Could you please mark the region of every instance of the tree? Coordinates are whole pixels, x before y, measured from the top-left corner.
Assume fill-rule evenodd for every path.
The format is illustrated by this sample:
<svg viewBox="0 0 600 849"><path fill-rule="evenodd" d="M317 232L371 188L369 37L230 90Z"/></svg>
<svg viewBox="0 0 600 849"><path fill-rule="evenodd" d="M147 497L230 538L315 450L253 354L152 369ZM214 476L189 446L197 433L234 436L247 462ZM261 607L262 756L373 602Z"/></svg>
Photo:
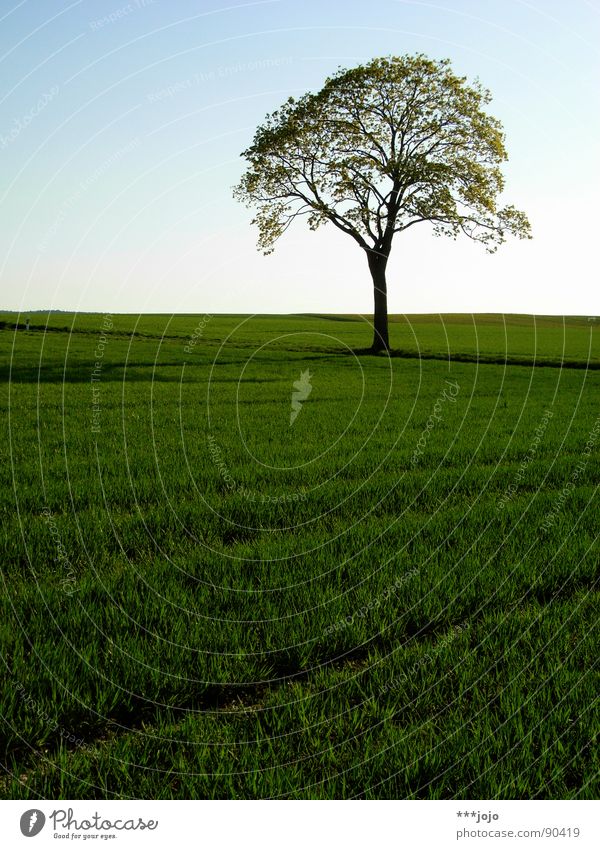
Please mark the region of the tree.
<svg viewBox="0 0 600 849"><path fill-rule="evenodd" d="M431 222L434 234L455 237L461 233L495 251L508 232L521 238L531 238L528 218L512 206L499 207L498 198L505 184L499 165L507 159L501 122L483 112L492 95L477 82L470 84L452 72L449 60L434 61L420 55L380 58L351 69L341 69L326 81L320 92L289 99L257 129L251 146L242 153L249 167L234 191L235 196L257 211L252 223L259 225L258 247L267 255L295 218L305 216L312 231L328 221L352 238L366 254L374 291L374 351L389 350L386 269L394 236L420 222Z"/></svg>

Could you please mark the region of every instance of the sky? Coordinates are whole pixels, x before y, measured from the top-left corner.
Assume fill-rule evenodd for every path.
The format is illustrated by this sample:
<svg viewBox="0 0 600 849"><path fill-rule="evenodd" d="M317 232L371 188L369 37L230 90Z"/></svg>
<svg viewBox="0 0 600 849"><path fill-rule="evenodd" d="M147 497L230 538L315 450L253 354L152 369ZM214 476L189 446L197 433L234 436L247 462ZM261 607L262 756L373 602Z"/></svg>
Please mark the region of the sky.
<svg viewBox="0 0 600 849"><path fill-rule="evenodd" d="M505 199L529 215L534 239L506 242L494 256L472 241L435 238L426 223L396 236L388 268L388 305L391 313L479 312L600 315L597 263L597 203L599 183L600 0L330 0L269 0L241 3L230 0L78 0L74 2L0 2L0 309L15 310L55 309L119 313L254 313L331 312L368 314L372 309L372 288L364 252L330 224L313 233L298 219L266 257L257 251L252 213L232 198L232 189L245 169L241 153L250 143L258 123L290 96L318 90L328 75L378 56L420 53L451 60L455 71L482 82L494 95L489 111L503 122L508 153Z"/></svg>

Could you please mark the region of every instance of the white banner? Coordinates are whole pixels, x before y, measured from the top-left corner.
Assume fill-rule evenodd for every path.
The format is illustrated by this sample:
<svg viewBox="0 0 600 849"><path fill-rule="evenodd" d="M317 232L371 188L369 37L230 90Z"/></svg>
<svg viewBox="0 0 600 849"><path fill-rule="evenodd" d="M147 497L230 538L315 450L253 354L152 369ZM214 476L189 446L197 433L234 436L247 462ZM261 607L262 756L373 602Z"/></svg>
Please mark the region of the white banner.
<svg viewBox="0 0 600 849"><path fill-rule="evenodd" d="M181 847L235 847L241 849L315 849L322 847L361 849L368 847L431 847L437 849L448 847L538 847L596 849L600 846L600 802L591 801L276 801L6 801L0 802L0 845L5 849L28 846L66 845L67 841L81 845Z"/></svg>

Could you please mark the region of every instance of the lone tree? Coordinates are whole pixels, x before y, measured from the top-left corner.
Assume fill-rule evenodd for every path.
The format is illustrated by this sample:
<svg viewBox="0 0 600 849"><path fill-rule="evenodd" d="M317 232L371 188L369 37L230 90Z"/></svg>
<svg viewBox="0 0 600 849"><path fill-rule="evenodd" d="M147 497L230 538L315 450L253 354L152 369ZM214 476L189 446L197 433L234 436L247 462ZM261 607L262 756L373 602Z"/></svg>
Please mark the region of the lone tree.
<svg viewBox="0 0 600 849"><path fill-rule="evenodd" d="M352 238L365 252L374 287L374 351L389 350L386 268L394 236L419 222L431 222L434 234L455 237L461 232L494 252L508 233L530 239L530 228L526 215L509 205L499 209L498 198L505 184L499 166L507 157L501 123L483 111L492 95L477 82L470 85L452 72L449 60L434 61L421 54L376 59L353 69L342 69L328 79L320 92L289 99L257 129L251 146L242 153L249 165L233 195L258 211L253 221L259 228L258 246L266 255L295 218L305 215L312 231L328 221Z"/></svg>

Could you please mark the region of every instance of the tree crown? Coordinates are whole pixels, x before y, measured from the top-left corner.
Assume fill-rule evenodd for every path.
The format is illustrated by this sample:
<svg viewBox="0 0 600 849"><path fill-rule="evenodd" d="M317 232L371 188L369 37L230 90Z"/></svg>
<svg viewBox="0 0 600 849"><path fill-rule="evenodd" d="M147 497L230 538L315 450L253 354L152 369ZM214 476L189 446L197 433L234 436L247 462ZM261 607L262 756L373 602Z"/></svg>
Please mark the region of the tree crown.
<svg viewBox="0 0 600 849"><path fill-rule="evenodd" d="M253 223L259 226L258 247L267 254L295 218L306 216L311 230L329 221L353 238L364 250L388 256L394 235L423 220L432 223L435 235L457 236L461 232L494 251L509 233L525 239L531 237L527 216L512 206L499 207L499 197L505 185L499 165L507 159L501 123L484 111L492 96L477 80L470 85L452 72L449 60L435 61L420 55L379 58L352 69L342 69L327 79L320 92L289 99L257 129L251 146L243 152L249 167L234 191L236 197L257 210Z"/></svg>

